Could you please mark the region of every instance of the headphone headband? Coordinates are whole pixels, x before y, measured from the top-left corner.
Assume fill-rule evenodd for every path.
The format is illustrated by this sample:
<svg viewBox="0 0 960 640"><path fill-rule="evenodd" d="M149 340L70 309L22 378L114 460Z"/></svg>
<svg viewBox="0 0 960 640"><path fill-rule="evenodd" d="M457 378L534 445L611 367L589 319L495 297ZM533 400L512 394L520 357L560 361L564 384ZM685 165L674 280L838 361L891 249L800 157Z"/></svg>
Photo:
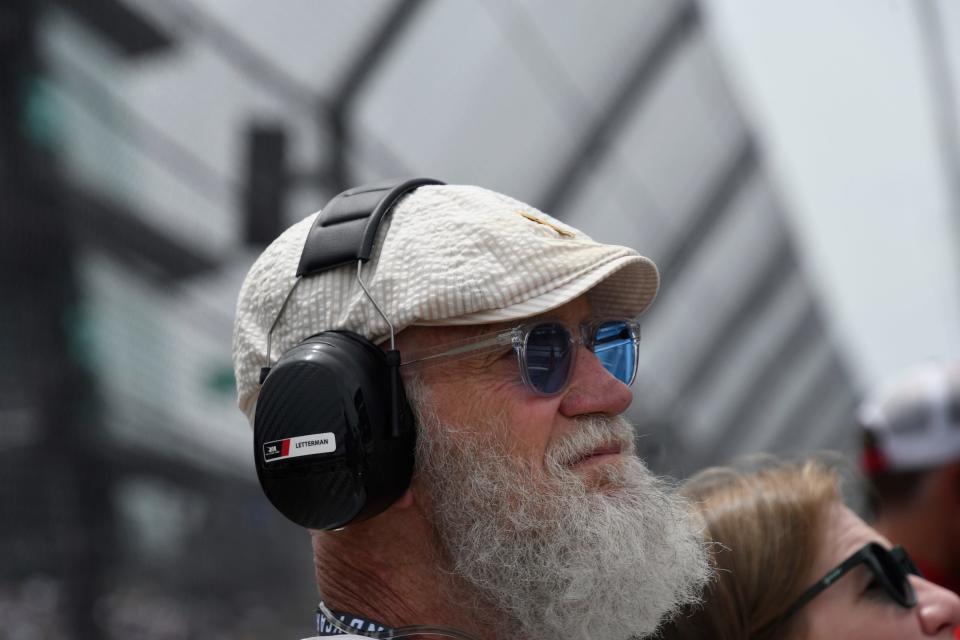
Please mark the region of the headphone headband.
<svg viewBox="0 0 960 640"><path fill-rule="evenodd" d="M400 355L395 350L385 352L364 337L348 331L330 330L311 336L286 352L272 369L266 366L261 373L261 388L254 421L254 452L258 478L267 497L283 514L296 523L314 529L334 529L381 513L408 488L413 472L416 429L399 374ZM417 178L384 182L348 190L333 198L323 209L308 234L297 271L297 280L277 314L276 324L301 278L356 261L358 282L382 316L382 311L363 285L359 265L369 260L379 225L400 198L421 185L444 184L434 179ZM272 326L267 338L268 359Z"/></svg>
<svg viewBox="0 0 960 640"><path fill-rule="evenodd" d="M388 180L347 190L334 197L323 209L308 234L298 267L297 276L309 275L352 262L369 261L377 231L383 219L400 197L423 185L444 185L441 181L428 178L414 178L401 180Z"/></svg>

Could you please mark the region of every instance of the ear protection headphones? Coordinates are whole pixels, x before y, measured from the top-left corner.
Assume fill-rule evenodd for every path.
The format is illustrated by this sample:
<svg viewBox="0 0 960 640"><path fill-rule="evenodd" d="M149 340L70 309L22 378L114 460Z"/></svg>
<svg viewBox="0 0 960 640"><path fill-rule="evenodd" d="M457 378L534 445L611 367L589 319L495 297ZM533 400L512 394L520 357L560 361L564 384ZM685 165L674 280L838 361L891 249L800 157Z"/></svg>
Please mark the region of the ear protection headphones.
<svg viewBox="0 0 960 640"><path fill-rule="evenodd" d="M421 186L445 184L426 177L366 185L348 190L334 197L323 209L308 234L293 285L269 331L267 341L268 366L261 369L261 386L254 418L254 454L258 479L267 498L283 515L299 525L315 529L333 529L373 517L388 508L409 487L414 465L415 427L399 374L400 356L394 345L394 328L361 280L362 264L369 261L378 228L399 198ZM358 283L390 328L390 350L386 352L362 336L346 330L331 330L312 335L284 353L273 366L269 367L271 336L293 292L303 278L356 261Z"/></svg>

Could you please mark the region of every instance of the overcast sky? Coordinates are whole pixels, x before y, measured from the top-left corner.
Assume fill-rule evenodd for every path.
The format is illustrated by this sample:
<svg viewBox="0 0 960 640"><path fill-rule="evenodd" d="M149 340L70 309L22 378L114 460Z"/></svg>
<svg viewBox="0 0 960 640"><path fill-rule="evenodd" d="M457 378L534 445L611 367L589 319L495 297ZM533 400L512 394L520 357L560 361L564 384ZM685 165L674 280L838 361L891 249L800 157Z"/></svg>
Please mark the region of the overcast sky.
<svg viewBox="0 0 960 640"><path fill-rule="evenodd" d="M789 206L807 269L822 293L830 323L860 383L869 386L891 377L898 369L928 358L960 358L960 258L960 215L951 200L944 165L937 146L936 111L926 63L927 52L912 0L707 0L707 7L717 40L743 104L752 117L767 154L773 177ZM944 37L960 34L960 11L937 3ZM949 58L952 70L960 69L960 57L952 51Z"/></svg>

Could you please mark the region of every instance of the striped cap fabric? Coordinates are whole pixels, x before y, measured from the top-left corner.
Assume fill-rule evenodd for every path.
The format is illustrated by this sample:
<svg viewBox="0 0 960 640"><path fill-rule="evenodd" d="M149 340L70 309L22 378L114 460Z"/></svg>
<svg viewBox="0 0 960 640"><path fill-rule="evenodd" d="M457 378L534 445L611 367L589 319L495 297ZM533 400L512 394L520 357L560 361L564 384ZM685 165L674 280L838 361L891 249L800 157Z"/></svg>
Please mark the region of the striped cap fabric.
<svg viewBox="0 0 960 640"><path fill-rule="evenodd" d="M862 467L868 476L888 471L911 471L925 469L960 460L960 362L949 364L930 363L911 368L881 388L865 401L859 410L858 419L861 426L869 435L862 457Z"/></svg>
<svg viewBox="0 0 960 640"><path fill-rule="evenodd" d="M543 314L586 293L594 313L614 317L636 317L653 301L660 283L655 263L627 247L598 243L585 234L513 198L475 186L423 186L400 199L379 229L371 260L363 266L363 281L398 332L411 325L468 325L503 322ZM267 353L267 334L296 281L296 271L307 235L318 214L313 214L284 231L254 262L240 290L234 327L233 355L240 407L252 422L259 385L259 369L311 335L330 329L348 329L379 343L389 337L389 327L359 287L355 263L303 278L294 291L272 334L270 358Z"/></svg>

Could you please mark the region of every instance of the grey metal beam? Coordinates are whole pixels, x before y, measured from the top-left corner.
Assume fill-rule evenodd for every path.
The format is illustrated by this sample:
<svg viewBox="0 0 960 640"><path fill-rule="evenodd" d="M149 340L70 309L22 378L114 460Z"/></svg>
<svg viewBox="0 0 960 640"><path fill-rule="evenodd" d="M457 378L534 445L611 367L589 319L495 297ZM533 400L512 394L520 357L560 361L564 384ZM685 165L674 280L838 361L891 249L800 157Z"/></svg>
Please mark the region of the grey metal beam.
<svg viewBox="0 0 960 640"><path fill-rule="evenodd" d="M191 277L210 271L218 266L219 259L188 247L146 222L143 217L104 196L74 186L67 197L74 215L70 216L69 223L76 238L85 244L97 247L144 276L162 283Z"/></svg>
<svg viewBox="0 0 960 640"><path fill-rule="evenodd" d="M536 200L543 204L542 209L556 213L561 211L563 203L578 189L590 170L605 151L616 132L622 128L633 114L636 106L649 92L673 56L699 23L699 10L695 1L676 2L677 7L674 12L648 49L635 61L632 71L606 107L580 138L574 150L550 183L543 197Z"/></svg>
<svg viewBox="0 0 960 640"><path fill-rule="evenodd" d="M256 83L281 100L285 105L305 115L312 116L317 108L326 108L326 104L322 97L279 64L263 53L252 43L217 19L199 3L192 0L165 0L155 3L154 10L165 12L171 17L170 21L191 36L204 39L222 61L241 75Z"/></svg>
<svg viewBox="0 0 960 640"><path fill-rule="evenodd" d="M9 0L0 7L0 197L5 196L5 189L20 190L30 179L30 172L34 164L31 157L37 155L28 140L26 122L26 107L29 103L29 89L34 86L39 67L36 43L37 38L35 25L38 19L38 5L28 0ZM19 214L14 209L0 209L0 219Z"/></svg>
<svg viewBox="0 0 960 640"><path fill-rule="evenodd" d="M732 210L731 203L744 185L758 170L758 156L755 144L751 138L744 136L735 148L727 163L707 189L690 216L684 232L672 244L664 256L656 259L664 283L679 279L680 275L685 267Z"/></svg>
<svg viewBox="0 0 960 640"><path fill-rule="evenodd" d="M349 172L346 153L351 141L352 133L349 121L356 98L380 64L396 44L424 4L423 0L399 0L369 36L359 53L345 69L327 107L321 111L320 120L332 137L327 147L328 159L325 168L320 171L337 192L350 187L353 182Z"/></svg>
<svg viewBox="0 0 960 640"><path fill-rule="evenodd" d="M816 415L819 408L829 399L842 395L847 405L855 406L857 398L850 381L849 373L837 354L833 352L823 369L806 391L797 411L786 422L781 428L781 433L785 435L777 445L777 449L790 450L810 447L809 439L802 436L810 429L810 416ZM853 428L853 423L844 426ZM822 443L831 446L833 443Z"/></svg>
<svg viewBox="0 0 960 640"><path fill-rule="evenodd" d="M665 281L678 279L691 258L733 209L732 201L758 168L757 151L751 139L745 136L731 155L729 161L717 176L698 203L687 227L662 259L657 260ZM781 246L771 252L779 256L752 286L739 311L728 318L694 372L678 386L682 398L688 398L695 394L696 387L705 383L714 369L739 343L736 334L747 331L749 316L767 303L791 272L788 254ZM671 430L682 429L684 411L681 403L676 403L659 416L645 416L640 423L655 425L654 430L643 428L651 436L647 445L651 451L665 448L657 470L682 476L695 467L690 465ZM670 295L671 287L664 287L665 294ZM656 314L659 307L655 307L651 313Z"/></svg>
<svg viewBox="0 0 960 640"><path fill-rule="evenodd" d="M190 148L162 130L147 117L141 114L117 94L106 78L99 77L74 60L64 57L58 60L58 64L66 73L59 78L88 115L99 121L104 128L114 131L126 143L143 154L163 170L196 193L215 205L222 206L226 203L232 204L240 188L232 177L223 173Z"/></svg>
<svg viewBox="0 0 960 640"><path fill-rule="evenodd" d="M367 38L359 53L345 68L340 77L340 81L332 93L331 110L344 112L352 106L354 100L380 64L392 49L424 5L424 0L399 0L381 21Z"/></svg>
<svg viewBox="0 0 960 640"><path fill-rule="evenodd" d="M128 445L113 441L98 454L100 463L109 466L120 477L124 479L137 476L158 478L172 485L188 490L206 494L217 488L232 486L237 487L252 488L258 486L253 473L244 475L224 473L216 467L206 467L193 463L182 457L177 457L176 451L171 450L171 455L167 456L152 451L148 448ZM185 433L200 427L189 427L185 425L181 429Z"/></svg>
<svg viewBox="0 0 960 640"><path fill-rule="evenodd" d="M26 0L11 0L0 6L0 112L5 118L0 121L0 219L5 233L0 234L0 296L6 302L0 323L3 363L0 385L16 392L0 395L0 412L13 409L25 415L33 446L16 449L16 460L2 481L19 483L4 492L13 500L0 500L0 533L5 551L4 564L13 579L41 571L63 580L62 604L63 619L75 638L100 638L94 603L105 586L116 521L110 497L113 484L108 471L89 465L86 454L98 439L98 401L90 373L78 357L74 320L80 293L76 279L76 247L68 228L71 202L57 189L57 166L50 148L28 134L26 106L39 72L36 43L39 25L37 5ZM59 540L61 531L70 531L69 541ZM23 522L27 535L17 528Z"/></svg>
<svg viewBox="0 0 960 640"><path fill-rule="evenodd" d="M285 105L314 120L319 119L319 125L325 130L328 126L327 121L336 108L333 102L310 85L301 81L281 65L259 50L255 43L243 37L196 3L186 0L165 0L154 9L170 14L172 22L183 28L190 35L203 39L221 60L246 78L281 98ZM298 168L293 167L288 179L291 184L315 185L332 189L327 161L323 166ZM366 143L375 147L376 159L390 167L389 175L406 175L410 172L394 151L368 130L365 134ZM340 89L354 94L357 89L344 86ZM330 132L331 138L336 138L336 132ZM360 79L354 78L350 82L357 83ZM345 85L346 77L340 84ZM330 140L329 146L336 144Z"/></svg>
<svg viewBox="0 0 960 640"><path fill-rule="evenodd" d="M59 4L71 12L99 34L107 42L112 45L125 56L134 57L152 54L169 49L175 44L172 35L125 3L114 0L58 0Z"/></svg>
<svg viewBox="0 0 960 640"><path fill-rule="evenodd" d="M801 352L809 347L812 342L822 337L822 324L816 307L811 301L790 327L781 343L754 369L750 378L744 386L745 391L736 407L725 420L716 425L716 433L723 434L722 441L710 454L722 459L734 452L739 441L737 436L749 427L760 403L758 400L771 395L782 383L791 370L788 364L797 358Z"/></svg>
<svg viewBox="0 0 960 640"><path fill-rule="evenodd" d="M762 314L763 309L769 305L797 268L791 244L785 233L778 237L768 259L757 271L748 291L737 308L723 320L721 326L715 333L706 350L702 352L688 375L676 385L684 397L696 397L708 382L716 377L722 365L741 344L751 331L751 321Z"/></svg>

